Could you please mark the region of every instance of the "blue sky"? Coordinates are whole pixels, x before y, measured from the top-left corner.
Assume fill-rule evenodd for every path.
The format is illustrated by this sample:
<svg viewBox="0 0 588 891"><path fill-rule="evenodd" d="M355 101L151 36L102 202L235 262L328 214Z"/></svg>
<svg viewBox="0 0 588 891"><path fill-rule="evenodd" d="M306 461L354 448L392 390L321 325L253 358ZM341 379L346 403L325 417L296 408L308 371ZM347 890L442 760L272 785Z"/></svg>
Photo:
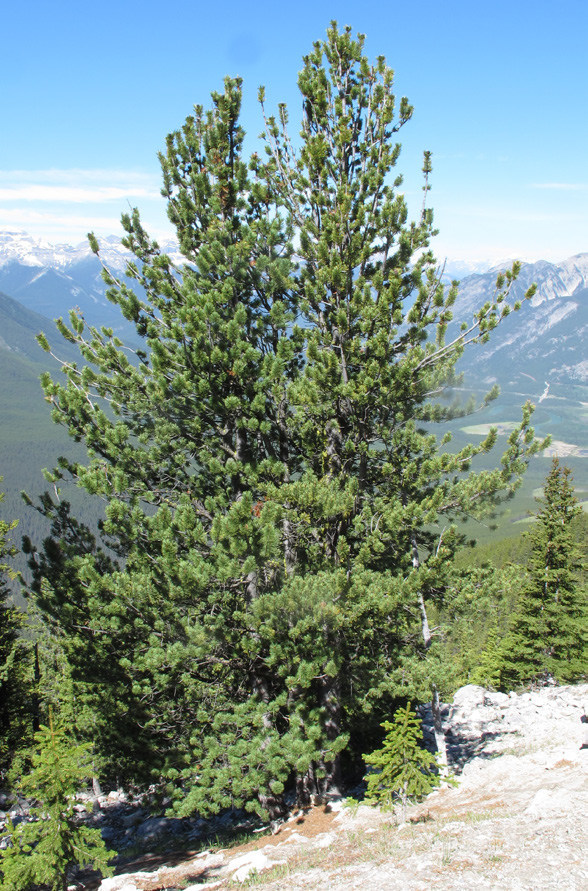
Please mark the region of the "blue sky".
<svg viewBox="0 0 588 891"><path fill-rule="evenodd" d="M80 241L90 228L99 234L120 233L119 217L131 204L140 208L146 227L160 238L169 230L159 189L158 152L168 131L178 128L195 103L207 104L211 90L219 89L226 73L244 77L243 121L252 151L262 124L256 100L258 85L266 84L269 108L287 101L293 124L301 106L295 83L303 54L322 38L331 19L367 34L366 49L371 59L382 53L396 73L397 95L407 95L415 108L414 118L401 133L403 152L399 163L410 207L420 206L422 150L434 152L431 201L440 233L434 247L439 258L486 261L513 257L557 260L588 249L588 177L586 161L588 141L588 67L586 63L588 0L495 0L491 2L420 0L419 4L303 0L294 5L259 2L180 0L101 0L95 4L22 0L3 11L3 49L0 79L0 228L19 228L50 241Z"/></svg>

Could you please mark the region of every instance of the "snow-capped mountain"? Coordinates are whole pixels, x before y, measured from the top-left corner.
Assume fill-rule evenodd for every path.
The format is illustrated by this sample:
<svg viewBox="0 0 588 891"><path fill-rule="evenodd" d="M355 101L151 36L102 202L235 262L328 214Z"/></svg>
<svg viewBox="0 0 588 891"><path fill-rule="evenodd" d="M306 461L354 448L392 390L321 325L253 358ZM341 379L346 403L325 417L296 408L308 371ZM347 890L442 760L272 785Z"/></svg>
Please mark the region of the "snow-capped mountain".
<svg viewBox="0 0 588 891"><path fill-rule="evenodd" d="M520 312L512 314L504 320L487 343L475 350L475 355L466 353L465 366L468 371L489 380L514 383L521 377L536 379L541 388L547 381L551 385L568 386L573 383L588 383L588 353L586 346L588 339L588 253L582 253L557 264L540 261L523 265L519 276L512 289L512 298L523 300ZM454 319L469 321L474 313L493 294L497 274L509 266L500 265L483 274L469 276L461 282L459 294L454 310ZM530 301L523 301L524 294L532 283L537 283L537 292Z"/></svg>
<svg viewBox="0 0 588 891"><path fill-rule="evenodd" d="M9 263L16 262L21 265L33 267L49 268L65 272L79 263L94 257L87 239L75 245L67 244L54 244L36 239L21 230L0 230L0 269ZM99 238L100 252L103 262L114 272L123 274L131 255L122 245L119 237L112 235L104 238ZM174 242L170 241L161 244L162 250L177 256L179 246Z"/></svg>
<svg viewBox="0 0 588 891"><path fill-rule="evenodd" d="M60 268L66 266L80 256L85 247L83 243L76 246L65 244L52 244L34 238L21 230L0 230L0 267L13 262L32 267L43 267Z"/></svg>
<svg viewBox="0 0 588 891"><path fill-rule="evenodd" d="M86 241L76 245L62 244L56 245L37 240L20 231L2 230L0 234L0 290L18 300L29 309L49 317L66 316L72 307L79 307L89 324L110 326L120 331L127 327L118 310L105 297L105 285L101 276L101 265ZM131 256L115 235L99 239L101 261L115 274L123 276ZM176 243L170 242L160 246L178 260Z"/></svg>
<svg viewBox="0 0 588 891"><path fill-rule="evenodd" d="M534 282L537 286L537 291L531 302L535 306L555 298L569 298L588 287L588 253L581 253L556 264L542 260L532 263L522 263L521 271L512 293L521 299L525 292ZM461 311L473 312L487 300L493 291L497 275L510 267L513 264L506 261L490 268L486 271L473 274L461 280L459 291L460 295L456 307Z"/></svg>
<svg viewBox="0 0 588 891"><path fill-rule="evenodd" d="M514 383L520 375L537 379L537 386L543 388L545 383L588 382L588 359L585 346L588 332L588 253L582 253L557 264L544 261L523 264L519 278L513 287L512 296L520 300L531 283L537 283L537 292L531 301L524 301L520 312L509 316L483 347L466 352L462 366L468 375ZM66 244L53 245L38 241L22 231L0 231L0 290L21 302L29 309L49 317L66 316L71 307L78 306L90 324L110 326L121 332L129 329L118 309L107 300L99 262L86 242L74 246ZM454 312L455 321L467 321L493 295L497 273L509 267L506 262L487 271L470 274L462 280ZM127 263L131 256L122 246L118 237L100 238L102 262L117 275L124 275ZM168 242L160 246L177 262L182 263L177 244ZM446 265L445 276L459 274L460 260Z"/></svg>

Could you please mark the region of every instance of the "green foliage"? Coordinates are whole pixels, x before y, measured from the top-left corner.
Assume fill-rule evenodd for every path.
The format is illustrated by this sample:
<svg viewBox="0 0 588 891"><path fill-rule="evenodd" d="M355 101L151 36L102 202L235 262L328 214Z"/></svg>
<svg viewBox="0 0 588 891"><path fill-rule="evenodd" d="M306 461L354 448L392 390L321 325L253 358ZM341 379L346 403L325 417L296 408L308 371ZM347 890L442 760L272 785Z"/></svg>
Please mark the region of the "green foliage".
<svg viewBox="0 0 588 891"><path fill-rule="evenodd" d="M453 417L456 409L436 400L455 380L454 366L467 345L484 340L499 321L517 269L498 283L495 297L470 319L460 337L445 341L457 287L444 288L429 243L435 229L428 207L411 223L395 169L399 155L396 134L413 112L405 97L396 105L392 72L381 58L372 66L363 54L363 39L333 25L305 59L299 79L303 111L300 147L289 141L287 108L265 118L264 157L243 158L240 79L227 79L207 112L198 105L162 153L163 190L185 262L176 265L146 234L136 210L124 216L125 246L135 255L126 272L138 284L137 293L105 269L109 298L134 325L142 349L128 351L108 329L88 328L76 313L57 327L68 342L77 344L84 363L63 362L64 379L45 374L42 385L56 421L87 448L87 460L61 459L50 480L70 479L107 504L101 542L92 539L49 499L40 506L54 523L52 537L31 554L36 599L64 640L74 682L98 717L97 745L106 763L122 765L126 779L163 776L180 812L210 813L235 804L279 815L286 786L295 783L301 802L337 789L342 753L356 746L367 723L378 722L397 698L429 696L433 650L426 611L443 599L454 554L461 543L454 521L486 511L514 492L537 444L529 405L492 470L473 470L474 463L494 448L497 433L453 451L424 425ZM427 154L423 173L426 197L431 163Z"/></svg>
<svg viewBox="0 0 588 891"><path fill-rule="evenodd" d="M9 602L9 592L6 586L6 578L14 578L15 574L13 570L5 561L16 554L16 550L10 542L9 535L17 526L16 520L10 523L0 518L0 768L5 769L18 749L27 744L31 726L31 703L30 652L20 634L25 620L23 614ZM0 504L4 495L0 493Z"/></svg>
<svg viewBox="0 0 588 891"><path fill-rule="evenodd" d="M552 676L559 681L570 681L586 676L588 669L588 589L579 580L581 565L580 550L575 542L572 527L581 510L574 495L570 470L554 458L544 489L544 497L534 527L528 534L531 553L516 612L512 620L510 631L504 643L501 685L507 687Z"/></svg>
<svg viewBox="0 0 588 891"><path fill-rule="evenodd" d="M517 604L525 573L524 568L516 565L495 566L486 561L482 565L456 569L447 587L442 607L432 618L442 628L442 640L440 644L440 657L443 667L440 689L444 697L450 698L454 691L465 684L473 683L488 687L499 687L502 644L508 631L511 618Z"/></svg>
<svg viewBox="0 0 588 891"><path fill-rule="evenodd" d="M546 503L532 523L527 533L461 552L455 562L454 576L446 591L442 607L431 616L442 628L441 660L444 667L442 688L446 697L463 684L473 683L498 689L541 679L550 674L561 680L576 680L586 672L586 658L581 656L587 585L586 569L588 517L575 506L569 471L561 467L553 477L553 467L547 485L551 508ZM558 550L562 581L569 591L558 595L558 606L554 611L543 598L535 598L543 583L556 568L554 558ZM557 668L553 663L548 669L543 657L555 641L565 628L570 649ZM546 510L556 516L553 485L557 489L561 484L567 492L563 500L567 505L546 537L544 514ZM549 622L558 629L554 635L549 628ZM531 591L535 605L531 606L528 599ZM573 613L566 617L559 608Z"/></svg>
<svg viewBox="0 0 588 891"><path fill-rule="evenodd" d="M72 517L68 501L55 504L45 493L38 507L50 521L50 535L44 542L40 553L26 536L23 540L23 549L28 556L33 573L32 593L35 598L29 606L29 625L38 647L39 667L39 699L42 719L47 719L49 709L53 708L84 738L92 741L94 770L107 783L118 785L122 780L148 781L151 767L161 770L164 764L153 751L148 751L146 738L137 738L136 726L146 721L145 710L133 692L119 650L121 639L116 633L125 619L128 604L111 597L106 601L89 581L112 578L117 563L97 545L95 536L90 529ZM149 763L149 769L142 770L145 763Z"/></svg>
<svg viewBox="0 0 588 891"><path fill-rule="evenodd" d="M14 521L10 523L0 518L0 562L0 572L4 575L15 575L10 566L5 562L5 558L14 556L16 552L8 537L12 531L16 528L18 522ZM4 494L0 492L0 504L4 499ZM0 482L2 481L2 477L0 477Z"/></svg>
<svg viewBox="0 0 588 891"><path fill-rule="evenodd" d="M375 769L366 776L367 784L366 802L390 807L398 800L404 808L410 802L419 800L426 795L441 782L436 770L436 757L423 748L420 721L409 703L403 708L397 709L393 722L384 722L380 725L386 732L382 747L378 750L364 757L365 763Z"/></svg>
<svg viewBox="0 0 588 891"><path fill-rule="evenodd" d="M36 891L39 887L46 891L66 891L73 867L91 866L106 875L113 874L108 862L114 854L106 849L99 830L81 825L74 812L75 794L90 774L88 747L75 744L63 727L55 726L50 718L49 726L43 726L35 736L35 748L32 754L32 768L29 774L20 780L19 789L24 795L37 800L38 804L30 809L36 819L32 822L23 822L15 826L8 824L9 846L0 853L1 890L6 891Z"/></svg>

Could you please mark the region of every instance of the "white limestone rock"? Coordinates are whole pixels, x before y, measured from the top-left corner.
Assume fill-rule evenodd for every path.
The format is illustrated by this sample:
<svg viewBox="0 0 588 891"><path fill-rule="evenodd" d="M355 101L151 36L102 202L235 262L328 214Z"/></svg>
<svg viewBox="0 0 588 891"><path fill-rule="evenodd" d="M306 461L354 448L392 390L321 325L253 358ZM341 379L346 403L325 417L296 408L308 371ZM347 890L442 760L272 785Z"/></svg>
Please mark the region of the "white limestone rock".
<svg viewBox="0 0 588 891"><path fill-rule="evenodd" d="M328 832L326 833L322 833L315 838L314 842L314 846L323 849L330 847L334 843L336 839L336 834L333 832Z"/></svg>
<svg viewBox="0 0 588 891"><path fill-rule="evenodd" d="M569 806L569 797L568 793L552 789L539 789L534 796L531 802L525 810L526 814L539 818L546 817L563 811Z"/></svg>
<svg viewBox="0 0 588 891"><path fill-rule="evenodd" d="M253 873L259 873L285 862L272 860L267 855L260 851L251 851L240 856L229 862L227 869L233 872L232 880L235 882L244 883Z"/></svg>
<svg viewBox="0 0 588 891"><path fill-rule="evenodd" d="M140 891L140 885L135 884L142 878L149 880L153 879L154 873L142 872L144 873L125 874L104 879L99 886L98 891Z"/></svg>
<svg viewBox="0 0 588 891"><path fill-rule="evenodd" d="M453 708L462 710L467 709L469 710L478 706L484 706L486 698L486 690L482 687L473 684L469 684L457 690L454 695L453 700Z"/></svg>

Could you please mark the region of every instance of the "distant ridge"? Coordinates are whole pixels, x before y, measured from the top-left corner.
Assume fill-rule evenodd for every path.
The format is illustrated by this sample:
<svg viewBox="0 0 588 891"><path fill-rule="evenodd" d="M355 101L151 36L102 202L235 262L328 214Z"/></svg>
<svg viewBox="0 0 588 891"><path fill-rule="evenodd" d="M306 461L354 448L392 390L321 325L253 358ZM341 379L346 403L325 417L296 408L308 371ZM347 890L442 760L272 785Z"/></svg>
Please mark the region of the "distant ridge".
<svg viewBox="0 0 588 891"><path fill-rule="evenodd" d="M60 337L52 320L78 305L89 324L112 326L129 345L133 342L134 327L123 319L118 308L107 300L99 262L86 244L54 246L39 242L24 233L0 232L0 373L3 379L0 394L0 473L7 496L2 509L5 517L21 517L20 533L32 530L31 511L26 516L18 494L23 487L34 494L45 488L40 468L52 466L58 454L83 454L82 448L69 440L65 430L53 424L39 384L40 372L55 366L54 361L36 344L36 335L43 330L57 354L68 360L80 360L76 348ZM497 382L503 395L467 424L484 429L491 423L515 423L520 416L520 405L528 399L537 405L535 421L539 435L550 433L571 466L579 489L587 485L586 459L579 457L588 446L586 431L588 396L588 253L581 253L557 264L542 261L524 264L512 293L520 299L531 282L538 282L537 295L501 323L488 344L467 349L457 369L464 372L465 399L472 389L479 395ZM497 272L508 267L508 263L466 276L461 282L454 312L455 322L471 319L473 314L493 294ZM532 490L542 484L548 463L548 457L537 459L511 512L513 521L533 505ZM100 240L104 262L118 274L123 274L129 256L115 236ZM465 436L463 419L452 424L455 437ZM170 243L161 246L177 260L176 246Z"/></svg>
<svg viewBox="0 0 588 891"><path fill-rule="evenodd" d="M0 290L19 300L27 308L53 318L60 316L66 318L71 308L78 307L90 325L106 325L120 332L130 330L129 324L123 319L118 308L109 302L105 295L106 287L101 276L101 263L91 250L87 241L76 245L60 244L53 245L33 238L26 233L15 230L0 230ZM117 275L124 276L127 264L132 257L115 235L100 240L102 261ZM161 248L179 259L175 242L161 243Z"/></svg>
<svg viewBox="0 0 588 891"><path fill-rule="evenodd" d="M512 292L514 298L523 301L520 311L505 319L487 344L466 355L463 366L471 374L499 382L504 389L507 382L512 386L530 376L537 381L540 394L546 384L563 396L570 396L570 386L588 383L588 252L573 256L558 265L542 261L523 265ZM492 293L499 267L485 273L472 275L462 281L454 310L454 319L467 321ZM537 283L537 291L531 301L524 301L524 294L532 283Z"/></svg>
<svg viewBox="0 0 588 891"><path fill-rule="evenodd" d="M16 298L30 309L51 316L64 315L74 306L79 306L92 324L121 324L120 312L105 298L105 286L100 274L102 267L85 240L77 244L52 244L36 239L21 230L0 230L0 290ZM522 294L533 281L538 283L538 291L533 304L563 296L569 297L588 286L588 251L571 257L557 264L542 260L523 264L516 290ZM492 265L479 261L452 260L444 266L444 278L461 277L459 310L473 312L493 287L497 272L510 267L512 260ZM132 256L122 245L119 237L112 235L99 239L101 260L116 274L123 275ZM169 240L159 244L179 265L183 260L176 242Z"/></svg>

